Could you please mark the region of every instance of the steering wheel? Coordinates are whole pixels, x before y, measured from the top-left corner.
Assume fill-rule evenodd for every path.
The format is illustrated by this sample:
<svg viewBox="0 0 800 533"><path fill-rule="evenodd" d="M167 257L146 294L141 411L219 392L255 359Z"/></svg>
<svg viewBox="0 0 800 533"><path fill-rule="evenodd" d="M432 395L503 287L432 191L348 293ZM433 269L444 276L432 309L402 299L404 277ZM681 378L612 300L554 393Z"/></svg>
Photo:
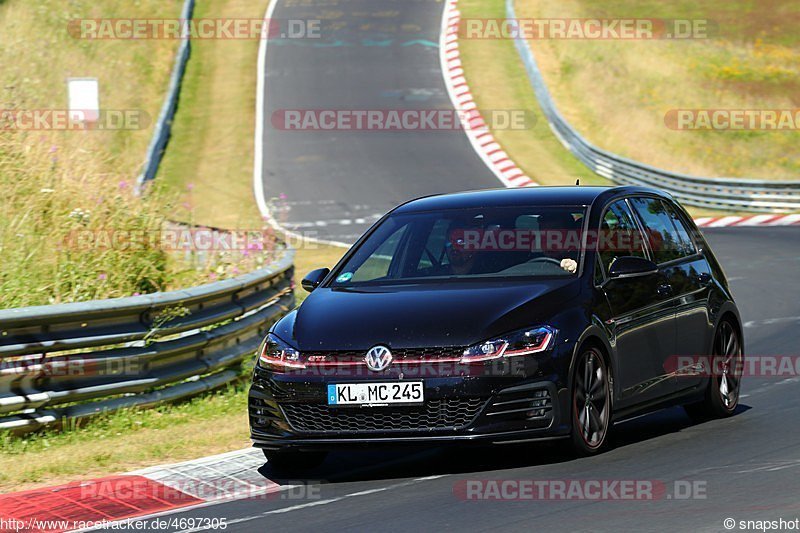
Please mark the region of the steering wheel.
<svg viewBox="0 0 800 533"><path fill-rule="evenodd" d="M549 262L561 267L561 261L558 259L553 258L549 257L538 257L528 261L528 263L543 262Z"/></svg>

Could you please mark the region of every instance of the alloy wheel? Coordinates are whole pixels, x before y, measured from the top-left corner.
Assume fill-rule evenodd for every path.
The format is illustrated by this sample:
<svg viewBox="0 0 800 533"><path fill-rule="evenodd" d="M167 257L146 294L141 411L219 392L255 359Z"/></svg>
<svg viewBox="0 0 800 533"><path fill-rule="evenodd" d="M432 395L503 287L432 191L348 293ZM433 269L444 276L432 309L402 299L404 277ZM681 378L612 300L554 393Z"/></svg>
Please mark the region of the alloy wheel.
<svg viewBox="0 0 800 533"><path fill-rule="evenodd" d="M594 449L599 447L603 444L608 428L610 416L610 395L608 373L606 365L601 355L593 349L584 353L579 360L576 372L576 379L574 397L575 422L587 447Z"/></svg>
<svg viewBox="0 0 800 533"><path fill-rule="evenodd" d="M742 371L742 349L736 332L730 323L724 321L720 326L714 348L714 359L718 393L723 406L728 410L733 410L738 403Z"/></svg>

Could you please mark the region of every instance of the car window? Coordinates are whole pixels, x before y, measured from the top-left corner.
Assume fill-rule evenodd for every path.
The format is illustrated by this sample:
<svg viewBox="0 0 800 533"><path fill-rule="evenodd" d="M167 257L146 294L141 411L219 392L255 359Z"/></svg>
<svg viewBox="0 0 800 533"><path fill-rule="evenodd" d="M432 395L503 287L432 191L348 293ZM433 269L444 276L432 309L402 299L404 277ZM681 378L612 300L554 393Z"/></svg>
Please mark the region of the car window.
<svg viewBox="0 0 800 533"><path fill-rule="evenodd" d="M361 267L347 278L347 281L359 282L368 281L385 277L388 275L392 259L409 225L403 225L395 231L365 259Z"/></svg>
<svg viewBox="0 0 800 533"><path fill-rule="evenodd" d="M440 219L435 222L428 237L421 257L417 266L417 271L428 269L440 264L446 263L446 246L447 240L448 220Z"/></svg>
<svg viewBox="0 0 800 533"><path fill-rule="evenodd" d="M332 287L402 283L440 283L448 279L574 277L580 274L582 231L586 206L526 206L484 207L392 214L379 225L336 272Z"/></svg>
<svg viewBox="0 0 800 533"><path fill-rule="evenodd" d="M610 205L604 213L601 223L600 232L598 236L598 254L605 272L607 272L615 259L622 256L632 256L645 258L644 239L627 204L623 199Z"/></svg>
<svg viewBox="0 0 800 533"><path fill-rule="evenodd" d="M668 202L664 202L668 214L676 230L682 250L684 256L692 255L696 253L696 247L690 236L689 230L686 226L684 221L680 216L674 206L670 205Z"/></svg>
<svg viewBox="0 0 800 533"><path fill-rule="evenodd" d="M685 229L681 226L682 231L679 231L673 223L674 213L671 213L666 203L659 199L653 198L633 198L631 202L642 221L645 227L648 240L656 263L660 264L694 254L694 248Z"/></svg>

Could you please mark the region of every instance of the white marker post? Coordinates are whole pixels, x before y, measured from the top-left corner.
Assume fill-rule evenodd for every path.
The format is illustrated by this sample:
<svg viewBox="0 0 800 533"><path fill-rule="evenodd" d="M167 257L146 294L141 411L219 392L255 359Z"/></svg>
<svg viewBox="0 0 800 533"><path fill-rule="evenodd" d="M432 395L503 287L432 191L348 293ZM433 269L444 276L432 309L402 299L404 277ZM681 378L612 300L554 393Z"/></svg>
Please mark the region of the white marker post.
<svg viewBox="0 0 800 533"><path fill-rule="evenodd" d="M71 120L77 122L89 122L93 123L98 121L100 109L99 104L99 86L97 78L71 78L67 79L69 103L69 115Z"/></svg>

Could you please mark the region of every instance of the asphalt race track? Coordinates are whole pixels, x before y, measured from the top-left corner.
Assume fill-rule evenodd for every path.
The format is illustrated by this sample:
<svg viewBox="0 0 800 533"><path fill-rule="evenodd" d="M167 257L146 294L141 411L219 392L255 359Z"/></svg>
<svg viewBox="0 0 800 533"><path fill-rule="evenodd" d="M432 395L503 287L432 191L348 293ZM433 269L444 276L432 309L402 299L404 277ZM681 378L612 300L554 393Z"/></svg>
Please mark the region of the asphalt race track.
<svg viewBox="0 0 800 533"><path fill-rule="evenodd" d="M440 69L438 45L443 4L435 0L315 0L311 2L290 2L279 0L272 19L321 20L320 39L270 39L267 49L266 62L264 150L263 180L267 197L285 194L288 211L275 214L284 227L326 240L352 243L380 216L401 202L423 195L502 186L475 153L463 131L287 131L279 118L282 110L452 110Z"/></svg>
<svg viewBox="0 0 800 533"><path fill-rule="evenodd" d="M397 531L440 530L446 528L476 530L725 531L723 520L795 519L800 513L800 378L752 377L744 379L740 409L729 419L693 424L680 407L659 412L616 425L610 451L594 458L573 459L561 444L520 445L490 448L403 450L335 453L302 480L281 480L265 464L260 471L265 477L286 484L310 484L315 490L297 499L283 493L270 499L246 499L173 513L169 517L226 517L228 531ZM264 189L287 194L289 207L282 222L292 229L316 231L319 238L352 242L376 217L400 202L423 194L498 186L497 180L476 156L462 132L399 133L282 131L267 124L264 142ZM417 41L437 42L442 4L432 0L385 0L288 2L280 0L274 18L331 18L341 23L319 43L269 45L267 55L266 114L279 109L449 107L439 68L437 48ZM795 228L716 228L705 231L730 280L745 323L745 345L747 355L795 355L800 314L800 232ZM667 491L653 500L619 501L465 501L458 496L466 480L642 480L656 482ZM685 499L674 482L699 488Z"/></svg>

